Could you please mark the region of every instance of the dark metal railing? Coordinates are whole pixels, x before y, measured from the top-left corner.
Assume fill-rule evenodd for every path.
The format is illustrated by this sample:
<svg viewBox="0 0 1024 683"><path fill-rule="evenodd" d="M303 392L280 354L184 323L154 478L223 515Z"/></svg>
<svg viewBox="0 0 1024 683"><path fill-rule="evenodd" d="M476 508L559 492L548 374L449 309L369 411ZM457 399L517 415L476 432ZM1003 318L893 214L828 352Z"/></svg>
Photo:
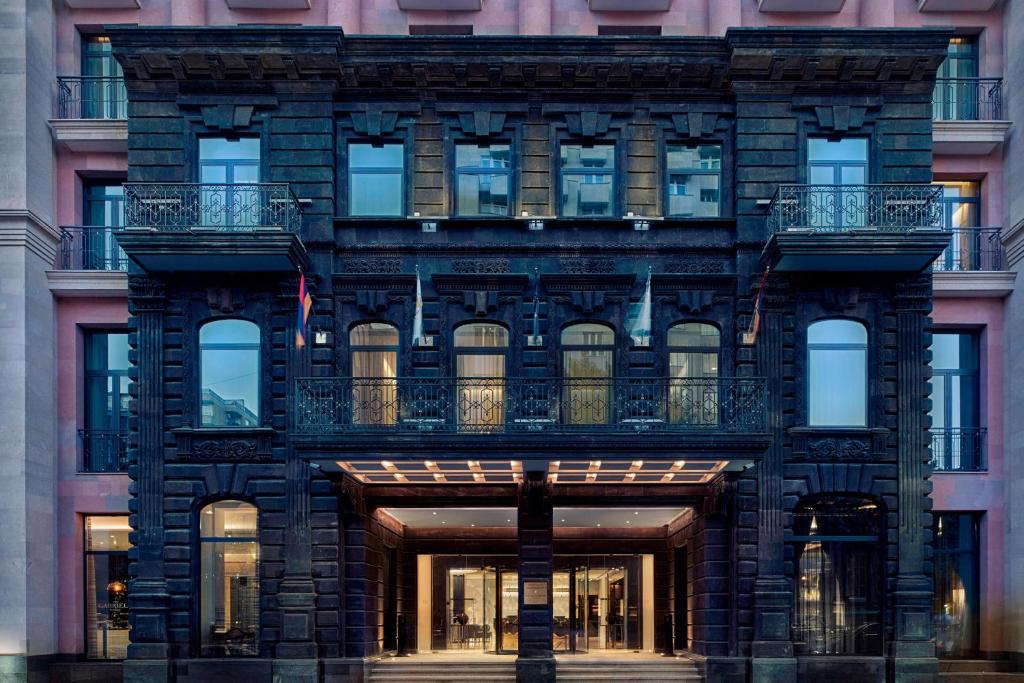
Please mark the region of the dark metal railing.
<svg viewBox="0 0 1024 683"><path fill-rule="evenodd" d="M985 449L987 432L986 428L938 428L931 430L932 467L938 471L980 471L985 469L986 465Z"/></svg>
<svg viewBox="0 0 1024 683"><path fill-rule="evenodd" d="M959 120L963 121L1000 120L1002 115L1002 78L937 78L933 98L933 120L940 121Z"/></svg>
<svg viewBox="0 0 1024 683"><path fill-rule="evenodd" d="M218 184L184 183L130 183L124 185L125 217L126 228L142 228L172 232L202 230L230 232L246 232L262 230L298 232L301 221L301 209L298 201L287 183Z"/></svg>
<svg viewBox="0 0 1024 683"><path fill-rule="evenodd" d="M1003 271L1003 249L1001 241L1001 230L997 228L989 228L974 227L948 229L953 233L950 245L934 263L934 271Z"/></svg>
<svg viewBox="0 0 1024 683"><path fill-rule="evenodd" d="M58 80L58 98L56 115L58 119L127 119L127 93L123 77L60 76Z"/></svg>
<svg viewBox="0 0 1024 683"><path fill-rule="evenodd" d="M766 430L766 382L760 378L614 378L604 379L510 378L359 378L343 377L339 378L301 378L297 380L295 425L298 434L322 435L350 432L428 431L478 433L527 432L692 431L757 432Z"/></svg>
<svg viewBox="0 0 1024 683"><path fill-rule="evenodd" d="M82 467L81 471L91 473L125 472L128 468L128 437L126 433L106 430L83 429L78 431L83 447Z"/></svg>
<svg viewBox="0 0 1024 683"><path fill-rule="evenodd" d="M117 243L114 231L118 228L103 226L62 226L58 268L64 270L85 270L126 271L128 266L128 258Z"/></svg>
<svg viewBox="0 0 1024 683"><path fill-rule="evenodd" d="M778 188L770 203L768 213L768 228L773 233L789 231L838 232L869 230L884 232L906 232L923 229L939 229L942 224L941 186L926 184L876 184L872 185L783 185Z"/></svg>

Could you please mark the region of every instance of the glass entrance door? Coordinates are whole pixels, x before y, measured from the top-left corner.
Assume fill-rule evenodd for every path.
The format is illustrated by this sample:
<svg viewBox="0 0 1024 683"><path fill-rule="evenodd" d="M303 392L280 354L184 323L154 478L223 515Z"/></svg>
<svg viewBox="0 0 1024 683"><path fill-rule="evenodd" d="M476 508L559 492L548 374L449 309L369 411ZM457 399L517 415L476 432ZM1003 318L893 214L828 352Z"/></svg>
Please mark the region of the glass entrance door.
<svg viewBox="0 0 1024 683"><path fill-rule="evenodd" d="M519 629L518 614L519 589L518 584L518 571L503 570L499 572L501 593L499 620L500 632L499 651L504 652L518 653L518 633Z"/></svg>
<svg viewBox="0 0 1024 683"><path fill-rule="evenodd" d="M514 569L514 559L500 556L465 556L433 555L431 561L430 648L436 651L440 650L515 653L518 649L518 574Z"/></svg>
<svg viewBox="0 0 1024 683"><path fill-rule="evenodd" d="M554 571L553 579L553 651L558 652L582 653L587 651L587 632L585 625L588 588L587 575L587 565L571 566L563 571Z"/></svg>

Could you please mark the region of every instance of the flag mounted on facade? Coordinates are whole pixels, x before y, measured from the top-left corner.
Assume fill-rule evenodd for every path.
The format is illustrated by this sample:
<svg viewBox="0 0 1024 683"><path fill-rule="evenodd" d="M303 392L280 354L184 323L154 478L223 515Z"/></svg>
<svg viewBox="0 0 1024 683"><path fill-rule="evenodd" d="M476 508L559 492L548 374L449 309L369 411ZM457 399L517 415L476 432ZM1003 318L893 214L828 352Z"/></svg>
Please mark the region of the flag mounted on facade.
<svg viewBox="0 0 1024 683"><path fill-rule="evenodd" d="M761 321L762 310L764 294L766 286L768 271L766 270L761 276L756 294L755 293L753 312L748 330L743 335L742 343L745 345L753 345L756 341Z"/></svg>
<svg viewBox="0 0 1024 683"><path fill-rule="evenodd" d="M652 330L652 275L651 268L649 268L644 293L640 301L632 306L627 321L627 329L631 338L636 346L650 346Z"/></svg>
<svg viewBox="0 0 1024 683"><path fill-rule="evenodd" d="M300 277L298 297L298 305L295 344L296 348L302 348L306 345L307 329L307 322L313 303L312 298L307 290L304 275L300 273Z"/></svg>
<svg viewBox="0 0 1024 683"><path fill-rule="evenodd" d="M539 308L539 277L536 267L534 270L534 292L533 301L532 324L532 333L528 344L534 346L541 345L542 341L540 333Z"/></svg>
<svg viewBox="0 0 1024 683"><path fill-rule="evenodd" d="M416 285L415 308L412 337L412 344L414 347L419 346L423 343L423 305L419 266L417 264L416 269Z"/></svg>

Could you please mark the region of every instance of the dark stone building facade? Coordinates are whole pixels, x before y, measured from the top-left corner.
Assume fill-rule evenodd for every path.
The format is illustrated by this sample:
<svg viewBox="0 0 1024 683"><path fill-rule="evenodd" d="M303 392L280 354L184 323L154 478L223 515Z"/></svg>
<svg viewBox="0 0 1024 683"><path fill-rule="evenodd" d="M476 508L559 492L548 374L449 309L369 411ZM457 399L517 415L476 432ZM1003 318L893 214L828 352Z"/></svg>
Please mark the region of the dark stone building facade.
<svg viewBox="0 0 1024 683"><path fill-rule="evenodd" d="M108 26L130 98L126 225L117 238L134 263L129 282L134 378L131 444L134 554L128 680L211 680L229 670L235 680L362 681L365 659L392 650L433 650L468 642L464 578L451 570L436 602L461 606L423 623L423 558L475 556L511 579L511 601L478 634L493 650L517 653L520 681L554 680L554 650L575 651L584 607L553 615L553 577L573 556L648 556L621 614L604 613L590 637L631 650L687 650L710 681L933 680L937 667L931 635L928 396L931 290L929 266L949 237L935 228L931 176L931 94L950 34L940 30L732 29L725 38L346 37L337 29L270 27L169 29ZM665 525L627 532L559 525L557 510L680 507L686 511ZM399 523L401 509L511 509L510 526L443 528ZM303 348L295 344L300 271L313 298ZM234 424L206 410L208 390L243 403ZM631 330L650 283L650 337L633 340ZM670 151L700 159L670 169Z"/></svg>

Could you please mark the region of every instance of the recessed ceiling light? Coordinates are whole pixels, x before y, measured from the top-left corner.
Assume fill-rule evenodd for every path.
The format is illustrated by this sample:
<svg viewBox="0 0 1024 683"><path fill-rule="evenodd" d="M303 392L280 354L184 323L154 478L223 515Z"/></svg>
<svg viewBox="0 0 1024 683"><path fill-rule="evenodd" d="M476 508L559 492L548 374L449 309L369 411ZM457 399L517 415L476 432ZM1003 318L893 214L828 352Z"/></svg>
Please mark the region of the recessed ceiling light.
<svg viewBox="0 0 1024 683"><path fill-rule="evenodd" d="M471 527L475 527L476 525L475 523L471 523Z"/></svg>
<svg viewBox="0 0 1024 683"><path fill-rule="evenodd" d="M434 511L433 510L432 515L436 516L438 514L436 513L438 512Z"/></svg>
<svg viewBox="0 0 1024 683"><path fill-rule="evenodd" d="M446 524L446 521L444 520L441 521L442 524Z"/></svg>
<svg viewBox="0 0 1024 683"><path fill-rule="evenodd" d="M601 526L601 523L597 523L596 526L599 527Z"/></svg>
<svg viewBox="0 0 1024 683"><path fill-rule="evenodd" d="M639 515L639 512L638 511L634 511L634 515L637 516Z"/></svg>
<svg viewBox="0 0 1024 683"><path fill-rule="evenodd" d="M560 520L563 524L566 520L564 518Z"/></svg>

